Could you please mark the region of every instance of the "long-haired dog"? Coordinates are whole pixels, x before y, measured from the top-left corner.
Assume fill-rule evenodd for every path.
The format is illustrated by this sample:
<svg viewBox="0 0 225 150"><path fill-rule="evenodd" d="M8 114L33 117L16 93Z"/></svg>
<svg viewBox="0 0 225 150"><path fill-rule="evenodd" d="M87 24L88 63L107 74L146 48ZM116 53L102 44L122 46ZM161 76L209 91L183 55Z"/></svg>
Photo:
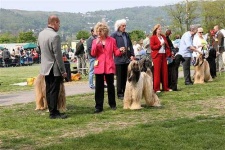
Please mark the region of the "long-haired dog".
<svg viewBox="0 0 225 150"><path fill-rule="evenodd" d="M146 105L151 106L161 106L160 102L157 95L155 93L153 89L153 83L150 68L148 68L146 72L141 72L141 69L140 64L138 61L134 60L130 62L130 63L128 66L128 74L124 96L124 109L141 109L141 100L143 96L145 99Z"/></svg>
<svg viewBox="0 0 225 150"><path fill-rule="evenodd" d="M199 54L196 59L196 63L194 64L195 68L194 80L194 84L198 84L198 83L200 84L208 81L212 81L213 80L210 74L210 69L208 61L205 58L204 60L204 56L203 54Z"/></svg>
<svg viewBox="0 0 225 150"><path fill-rule="evenodd" d="M47 104L46 95L46 90L45 77L43 75L39 74L35 81L34 87L35 85L35 90L36 100L35 98L36 104L36 109L34 110L44 110L48 108ZM60 89L58 99L58 110L62 111L66 111L66 101L65 88L63 82L63 80L60 84Z"/></svg>

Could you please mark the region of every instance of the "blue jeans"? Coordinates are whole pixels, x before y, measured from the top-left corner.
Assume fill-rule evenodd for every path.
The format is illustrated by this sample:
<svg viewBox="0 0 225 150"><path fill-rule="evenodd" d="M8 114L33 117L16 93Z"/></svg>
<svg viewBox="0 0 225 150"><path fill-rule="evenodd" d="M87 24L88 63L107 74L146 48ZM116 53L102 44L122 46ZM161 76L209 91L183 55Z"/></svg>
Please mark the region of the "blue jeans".
<svg viewBox="0 0 225 150"><path fill-rule="evenodd" d="M93 79L94 77L94 64L95 58L89 58L89 64L90 62L89 67L89 87L94 87Z"/></svg>

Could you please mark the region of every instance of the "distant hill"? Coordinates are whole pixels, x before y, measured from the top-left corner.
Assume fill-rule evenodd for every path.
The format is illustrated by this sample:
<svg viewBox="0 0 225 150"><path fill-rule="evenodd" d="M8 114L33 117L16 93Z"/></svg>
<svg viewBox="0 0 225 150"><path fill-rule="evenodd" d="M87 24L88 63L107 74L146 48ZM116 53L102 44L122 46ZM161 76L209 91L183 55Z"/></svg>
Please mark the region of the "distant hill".
<svg viewBox="0 0 225 150"><path fill-rule="evenodd" d="M105 20L110 27L111 31L115 30L114 29L114 24L116 20L121 19L127 19L127 31L137 30L135 29L142 30L148 32L151 30L156 23L160 23L163 25L169 25L170 23L167 12L165 10L166 6L160 7L155 7L145 6L141 7L126 8L106 11L102 11L88 12L84 14L82 13L76 13L54 12L32 11L27 11L7 9L0 9L0 33L11 32L9 33L17 34L20 32L34 31L34 33L37 33L47 26L47 19L50 14L55 14L59 16L61 21L61 27L59 33L65 37L74 35L81 30L85 30L89 31L91 27L92 27L99 21Z"/></svg>

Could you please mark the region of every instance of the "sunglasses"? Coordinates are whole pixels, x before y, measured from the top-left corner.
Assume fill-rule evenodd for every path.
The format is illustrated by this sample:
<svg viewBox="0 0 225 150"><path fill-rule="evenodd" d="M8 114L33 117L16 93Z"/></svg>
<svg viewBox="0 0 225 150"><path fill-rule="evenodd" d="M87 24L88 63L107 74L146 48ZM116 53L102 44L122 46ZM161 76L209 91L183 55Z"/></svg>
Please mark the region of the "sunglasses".
<svg viewBox="0 0 225 150"><path fill-rule="evenodd" d="M202 34L204 32L197 32Z"/></svg>

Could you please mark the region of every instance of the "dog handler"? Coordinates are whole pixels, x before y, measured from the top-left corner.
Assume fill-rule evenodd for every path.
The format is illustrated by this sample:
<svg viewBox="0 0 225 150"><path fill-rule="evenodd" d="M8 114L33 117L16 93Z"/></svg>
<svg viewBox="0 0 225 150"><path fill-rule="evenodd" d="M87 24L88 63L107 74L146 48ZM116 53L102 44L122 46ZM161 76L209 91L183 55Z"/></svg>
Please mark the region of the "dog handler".
<svg viewBox="0 0 225 150"><path fill-rule="evenodd" d="M44 75L45 76L46 88L46 96L48 107L50 114L50 119L64 119L68 117L64 114L62 115L57 108L58 97L60 88L60 82L62 82L63 78L67 77L67 73L66 73L62 57L61 48L61 44L60 37L57 33L60 27L60 21L58 17L54 15L50 15L48 19L48 27L39 33L38 41L41 52L41 69L40 74Z"/></svg>

